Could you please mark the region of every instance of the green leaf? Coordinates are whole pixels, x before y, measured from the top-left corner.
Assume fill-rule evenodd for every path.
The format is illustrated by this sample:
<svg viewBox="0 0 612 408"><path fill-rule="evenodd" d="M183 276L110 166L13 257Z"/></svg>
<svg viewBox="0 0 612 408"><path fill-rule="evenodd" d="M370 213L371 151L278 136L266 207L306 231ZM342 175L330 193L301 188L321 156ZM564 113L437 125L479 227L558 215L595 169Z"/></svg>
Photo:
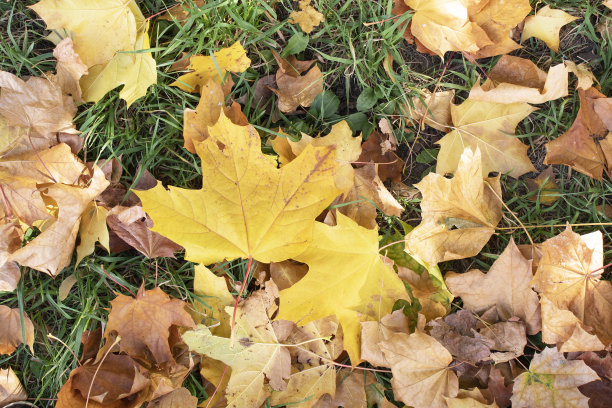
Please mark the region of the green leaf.
<svg viewBox="0 0 612 408"><path fill-rule="evenodd" d="M429 164L435 161L439 152L439 149L428 148L430 149L425 149L418 154L416 158L417 163L425 164Z"/></svg>
<svg viewBox="0 0 612 408"><path fill-rule="evenodd" d="M289 40L287 44L282 52L282 56L285 57L290 55L294 55L304 51L308 45L309 41L309 37L307 35L300 33L295 33Z"/></svg>
<svg viewBox="0 0 612 408"><path fill-rule="evenodd" d="M359 96L357 100L357 104L356 106L358 111L365 111L371 109L376 103L378 99L376 95L376 91L372 88L365 88Z"/></svg>
<svg viewBox="0 0 612 408"><path fill-rule="evenodd" d="M368 119L366 115L362 113L355 113L350 115L345 119L349 126L353 132L363 131L364 128L369 124Z"/></svg>
<svg viewBox="0 0 612 408"><path fill-rule="evenodd" d="M336 113L339 107L340 101L338 97L332 92L328 90L324 90L321 94L317 95L311 105L309 112L312 115L318 118L327 118Z"/></svg>

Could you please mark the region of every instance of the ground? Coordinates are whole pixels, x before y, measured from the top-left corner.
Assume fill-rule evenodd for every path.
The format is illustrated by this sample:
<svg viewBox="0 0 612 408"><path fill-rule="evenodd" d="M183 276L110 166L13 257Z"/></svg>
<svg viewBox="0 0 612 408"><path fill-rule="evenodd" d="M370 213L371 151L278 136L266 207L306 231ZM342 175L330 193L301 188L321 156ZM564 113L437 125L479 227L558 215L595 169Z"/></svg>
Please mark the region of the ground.
<svg viewBox="0 0 612 408"><path fill-rule="evenodd" d="M158 71L158 84L150 88L148 95L127 109L115 90L98 103L81 106L75 121L86 142L80 157L88 161L114 157L121 158L124 184L133 185L145 168L165 184L191 188L198 187L202 176L197 157L182 149L182 110L196 106L198 98L169 85L177 77L168 69L185 53L207 53L240 40L252 61L252 68L235 78L233 99L240 101L250 122L258 127L265 142L268 130L281 126L290 134L325 132L330 125L341 119L364 119L357 116L356 99L364 89L373 88L379 99L372 109L363 112L371 127L384 117L392 121L406 166L404 184L417 183L434 165L435 143L442 134L426 128L415 142L415 130L397 114L397 106L410 100L419 89L456 89L459 103L481 73L493 65L497 59L478 60L478 67L456 53L447 55L446 60L421 54L403 40L398 19L392 19L393 0L368 1L352 0L313 0L314 6L325 13L326 21L312 32L307 49L299 57L316 59L325 75L325 88L340 100L338 115L323 117L308 112L274 119L262 108L253 108L252 84L260 77L274 73L276 68L270 49L281 51L291 37L302 32L286 18L297 4L286 0L277 1L273 7L269 1L210 0L182 26L169 21L151 18L151 44ZM55 278L36 272L26 273L15 292L0 294L0 304L25 310L37 328L33 355L24 346L10 356L0 356L0 367L12 366L16 371L38 407L51 407L56 394L77 362L81 333L104 324L110 300L125 287L135 292L144 281L147 288L158 286L171 295L187 300L192 296L193 265L179 258L148 260L134 251L111 255L99 250L77 266L71 265ZM562 166L553 166L561 191L559 200L549 207L528 199L524 180L503 176L504 217L498 231L478 257L447 264L443 268L463 271L477 266L487 269L512 237L519 243L530 242L516 220L527 226L532 239L538 243L561 232L565 224L593 224L574 227L579 234L602 229L607 257L612 252L611 221L602 210L605 203L612 204L612 183L607 178L600 182ZM528 40L529 47L517 54L532 60L543 70L566 59L587 63L598 79L603 93L610 96L612 85L612 49L595 28L607 11L590 0L531 1L533 6L548 4L581 18L561 31L561 53L554 53L536 39ZM44 23L28 7L36 0L12 0L0 3L0 69L22 76L36 75L53 69L52 44L45 39ZM545 143L567 131L578 110L578 94L572 90L570 97L540 105L540 109L520 124L517 132L530 147L529 155L538 170L544 169ZM176 3L170 0L136 0L146 17L156 15ZM414 225L419 221L419 198L402 202L407 207L402 219ZM58 290L63 280L77 270L77 284L64 301L58 301ZM198 374L193 372L184 385L201 400L205 397ZM242 279L246 265L235 261L230 269L237 280ZM381 216L380 223L382 234L398 222ZM383 61L393 56L394 81L385 70Z"/></svg>

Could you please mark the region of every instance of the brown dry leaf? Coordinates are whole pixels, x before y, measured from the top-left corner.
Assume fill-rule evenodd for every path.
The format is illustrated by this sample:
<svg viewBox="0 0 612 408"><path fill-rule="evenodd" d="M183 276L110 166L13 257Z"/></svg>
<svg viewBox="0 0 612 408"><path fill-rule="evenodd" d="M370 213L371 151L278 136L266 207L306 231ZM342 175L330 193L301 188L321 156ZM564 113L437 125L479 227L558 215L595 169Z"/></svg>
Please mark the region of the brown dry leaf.
<svg viewBox="0 0 612 408"><path fill-rule="evenodd" d="M586 90L578 89L580 100L580 109L573 124L567 132L554 140L546 144L547 152L544 162L546 164L565 164L593 178L601 179L603 171L607 164L609 169L611 165L606 159L606 152L602 151L602 147L611 146L603 143L601 148L595 138L604 137L612 127L612 123L606 122L605 110L600 107L597 112L595 108L595 103L602 100L607 102L608 98L593 87ZM609 142L610 138L604 139Z"/></svg>
<svg viewBox="0 0 612 408"><path fill-rule="evenodd" d="M341 369L336 376L336 389L335 396L327 395L320 399L314 407L317 408L336 408L340 407L347 408L367 408L367 399L365 390L364 377L363 373L356 371L351 371L347 369Z"/></svg>
<svg viewBox="0 0 612 408"><path fill-rule="evenodd" d="M7 260L10 254L21 247L23 232L19 225L13 222L2 224L0 221L0 292L12 292L16 288L21 277L21 272L19 266L14 262Z"/></svg>
<svg viewBox="0 0 612 408"><path fill-rule="evenodd" d="M430 335L449 351L454 358L474 365L482 361L490 360L491 348L496 342L478 334L475 329L477 321L470 311L462 310L447 316L443 319L439 318L428 323L430 330Z"/></svg>
<svg viewBox="0 0 612 408"><path fill-rule="evenodd" d="M576 358L582 360L600 376L599 380L590 382L579 387L580 392L590 398L589 401L589 408L610 408L610 401L609 396L612 395L612 357L606 352L603 358L592 352L586 352Z"/></svg>
<svg viewBox="0 0 612 408"><path fill-rule="evenodd" d="M103 248L109 251L109 235L106 221L108 213L107 209L98 205L92 200L83 212L79 229L80 242L77 248L77 258L75 268L84 257L93 253L95 246L98 241Z"/></svg>
<svg viewBox="0 0 612 408"><path fill-rule="evenodd" d="M505 250L494 263L486 275L478 270L472 270L466 273L460 274L452 272L446 274L445 281L453 295L461 297L465 308L479 314L493 306L497 308L500 318L505 321L514 316L519 317L527 326L529 335L537 334L541 329L540 309L538 295L531 289L532 269L532 261L524 258L512 238ZM483 287L488 289L483 291Z"/></svg>
<svg viewBox="0 0 612 408"><path fill-rule="evenodd" d="M421 203L423 221L406 236L406 251L430 264L456 259L460 259L476 255L488 241L501 218L502 197L499 177L482 179L481 154L479 148L474 152L467 147L462 155L454 178L450 180L438 174L429 173L416 187L424 194Z"/></svg>
<svg viewBox="0 0 612 408"><path fill-rule="evenodd" d="M57 44L53 52L53 55L57 61L56 68L56 76L57 82L64 94L71 95L75 102L79 103L83 102L81 89L79 83L82 76L87 75L88 71L88 67L83 63L74 49L74 45L71 38L66 38Z"/></svg>
<svg viewBox="0 0 612 408"><path fill-rule="evenodd" d="M71 97L65 95L61 87L51 78L30 77L26 82L8 72L0 71L0 86L2 90L0 97L0 114L6 118L10 125L28 128L44 137L49 137L58 132L76 134L77 132L72 120L76 112L76 108Z"/></svg>
<svg viewBox="0 0 612 408"><path fill-rule="evenodd" d="M19 309L12 309L4 305L0 305L0 354L12 354L24 340L22 336L21 314ZM25 339L25 343L33 354L34 331L34 327L30 319L25 315L23 315Z"/></svg>
<svg viewBox="0 0 612 408"><path fill-rule="evenodd" d="M147 406L147 408L196 408L198 404L198 399L192 395L186 388L179 388L155 400L150 402Z"/></svg>
<svg viewBox="0 0 612 408"><path fill-rule="evenodd" d="M581 236L575 233L568 227L564 232L544 242L542 246L542 257L536 274L532 282L536 291L553 302L556 307L562 310L570 310L582 324L593 328L594 332L604 345L608 345L612 340L612 285L609 281L601 279L603 262L603 237L600 231L595 232Z"/></svg>
<svg viewBox="0 0 612 408"><path fill-rule="evenodd" d="M501 103L506 104L522 102L526 103L539 104L560 98L568 95L568 68L562 63L550 68L547 75L542 71L530 60L512 56L504 55L489 73L489 78L481 85L479 80L470 91L469 99L477 101Z"/></svg>
<svg viewBox="0 0 612 408"><path fill-rule="evenodd" d="M564 62L569 71L574 74L577 78L577 83L576 88L586 90L593 86L594 83L598 82L594 75L585 63L576 64L572 61L568 60Z"/></svg>
<svg viewBox="0 0 612 408"><path fill-rule="evenodd" d="M413 107L409 104L403 105L407 115L413 122L413 126L418 126L421 122L438 130L445 132L449 130L452 125L451 114L451 105L455 94L455 90L437 92L433 95L425 89L422 96L412 98Z"/></svg>
<svg viewBox="0 0 612 408"><path fill-rule="evenodd" d="M542 341L548 344L556 344L560 352L591 351L603 350L605 346L595 335L591 334L592 330L581 323L579 319L574 314L568 310L559 309L555 304L546 297L542 297L541 301L542 313Z"/></svg>
<svg viewBox="0 0 612 408"><path fill-rule="evenodd" d="M279 65L279 69L276 74L276 79L277 89L272 91L278 96L278 107L281 112L291 112L297 109L300 105L304 107L309 107L314 100L316 96L323 92L323 76L318 66L314 66L305 73L304 62L308 66L312 65L312 61L301 61L293 59L285 60L280 57L277 53L273 53Z"/></svg>
<svg viewBox="0 0 612 408"><path fill-rule="evenodd" d="M320 365L311 367L307 365L290 376L286 390L272 393L270 400L271 405L281 405L289 402L291 407L300 408L309 408L313 407L321 396L328 394L332 395L336 393L336 373L334 368L327 365Z"/></svg>
<svg viewBox="0 0 612 408"><path fill-rule="evenodd" d="M27 395L19 379L13 370L9 367L8 369L0 369L0 408L12 402L19 401L23 401L27 399Z"/></svg>
<svg viewBox="0 0 612 408"><path fill-rule="evenodd" d="M550 407L558 406L570 408L587 407L588 398L580 393L578 387L589 382L599 380L597 374L582 361L578 360L570 361L566 360L563 355L554 348L545 348L540 354L536 353L533 358L528 371L516 377L513 388L513 395L511 399L513 408Z"/></svg>
<svg viewBox="0 0 612 408"><path fill-rule="evenodd" d="M289 260L287 261L270 263L270 276L280 290L287 289L304 277L308 270L308 266Z"/></svg>
<svg viewBox="0 0 612 408"><path fill-rule="evenodd" d="M390 367L379 345L380 342L389 339L395 333L403 333L410 334L409 322L402 310L397 310L387 315L378 322L375 321L361 322L361 358L376 366L381 366Z"/></svg>
<svg viewBox="0 0 612 408"><path fill-rule="evenodd" d="M551 205L559 199L560 193L559 187L555 180L552 166L550 166L533 179L524 179L529 193L537 192L537 194L533 194L527 197L529 200L547 205Z"/></svg>
<svg viewBox="0 0 612 408"><path fill-rule="evenodd" d="M501 408L506 408L510 406L510 399L512 395L512 384L506 385L505 380L499 369L494 366L489 370L488 385L487 389L481 391L487 398L489 402L494 402Z"/></svg>
<svg viewBox="0 0 612 408"><path fill-rule="evenodd" d="M562 10L552 9L547 5L537 11L535 15L529 16L525 19L525 23L521 37L521 42L533 37L539 38L547 44L549 48L557 52L559 51L559 39L560 29L565 25L579 18L570 15Z"/></svg>
<svg viewBox="0 0 612 408"><path fill-rule="evenodd" d="M324 16L310 5L311 0L300 0L299 5L300 11L294 11L290 14L289 19L290 24L298 24L305 33L310 34L314 28L324 21Z"/></svg>
<svg viewBox="0 0 612 408"><path fill-rule="evenodd" d="M512 177L517 177L527 172L536 170L527 156L528 146L524 144L514 136L516 126L526 117L536 109L525 103L510 103L506 104L478 101L469 99L458 105L451 105L451 112L454 129L437 142L441 147L437 160L436 172L440 174L452 173L456 171L461 155L466 147L473 149L479 148L482 153L482 173L485 177L491 172L509 173Z"/></svg>
<svg viewBox="0 0 612 408"><path fill-rule="evenodd" d="M389 137L382 134L374 130L362 145L362 154L358 157L357 162L362 163L366 163L370 162L378 165L378 174L380 179L384 182L390 180L397 183L401 182L402 176L402 172L404 165L404 161L392 150L383 151L383 146L389 141Z"/></svg>
<svg viewBox="0 0 612 408"><path fill-rule="evenodd" d="M516 321L507 321L493 324L479 330L479 335L490 340L494 343L490 348L497 351L491 353L491 359L497 364L512 360L523 355L523 351L527 343L525 323Z"/></svg>
<svg viewBox="0 0 612 408"><path fill-rule="evenodd" d="M101 361L89 361L72 371L68 380L62 387L57 396L57 408L71 408L84 407L87 401L88 406L92 408L110 407L115 408L134 408L140 405L146 398L146 390L150 382L147 370L134 361L130 356L110 353Z"/></svg>
<svg viewBox="0 0 612 408"><path fill-rule="evenodd" d="M205 5L205 0L180 0L177 4L169 8L165 13L158 17L158 18L162 20L175 21L182 23L190 17L192 9L191 7L196 6L195 10Z"/></svg>
<svg viewBox="0 0 612 408"><path fill-rule="evenodd" d="M108 317L108 321L105 331L107 342L112 332L116 332L121 337L120 348L134 358L149 362L151 358L160 365L174 365L175 361L170 348L171 329L179 327L194 327L195 325L190 315L184 310L186 303L178 299L172 299L159 288L146 291L141 287L135 299L121 294L111 301L111 310Z"/></svg>
<svg viewBox="0 0 612 408"><path fill-rule="evenodd" d="M458 380L456 374L447 367L452 361L452 355L439 343L433 338L417 330L414 334L396 333L387 340L379 343L385 357L391 366L393 376L391 381L395 398L415 408L422 408L445 407L444 397L455 397L458 392Z"/></svg>
<svg viewBox="0 0 612 408"><path fill-rule="evenodd" d="M174 253L182 250L181 246L173 242L158 233L151 231L153 224L150 218L143 210L141 206L125 207L118 206L109 211L106 221L111 231L128 244L148 258L166 257L170 257L174 258Z"/></svg>
<svg viewBox="0 0 612 408"><path fill-rule="evenodd" d="M413 296L418 300L421 306L419 313L428 321L447 315L449 311L448 307L451 300L453 300L446 295L450 295L445 286L441 287L438 277L424 272L418 273L406 267L395 265L398 271L398 274L404 283L409 285Z"/></svg>
<svg viewBox="0 0 612 408"><path fill-rule="evenodd" d="M483 408L487 407L494 408L498 408L498 405L494 402L490 404L487 404L478 388L474 388L472 391L460 389L457 397L453 398L444 397L446 403L448 408Z"/></svg>

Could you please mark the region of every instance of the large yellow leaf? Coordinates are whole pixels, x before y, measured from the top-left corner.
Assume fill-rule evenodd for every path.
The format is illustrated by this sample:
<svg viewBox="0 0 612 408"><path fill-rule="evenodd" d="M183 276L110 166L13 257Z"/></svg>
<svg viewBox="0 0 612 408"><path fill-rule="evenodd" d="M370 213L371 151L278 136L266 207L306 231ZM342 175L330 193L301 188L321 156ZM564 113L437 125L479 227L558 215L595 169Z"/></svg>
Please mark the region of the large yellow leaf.
<svg viewBox="0 0 612 408"><path fill-rule="evenodd" d="M108 63L101 65L96 65L89 68L89 74L83 77L80 82L83 93L83 99L88 102L96 102L111 90L119 86L124 85L120 92L120 97L126 101L128 107L136 100L145 95L149 86L156 83L157 77L156 64L150 52L140 52L150 47L148 33L148 24L144 30L138 33L135 49L116 54Z"/></svg>
<svg viewBox="0 0 612 408"><path fill-rule="evenodd" d="M379 343L385 357L392 369L393 377L391 381L395 398L415 408L441 408L446 407L444 397L455 397L458 392L458 379L456 374L448 367L453 359L450 353L438 342L434 338L418 331L412 334L396 333L388 339Z"/></svg>
<svg viewBox="0 0 612 408"><path fill-rule="evenodd" d="M445 261L464 258L477 255L490 238L502 215L501 189L499 178L482 178L481 154L478 147L475 152L466 147L460 159L458 167L453 179L448 179L438 174L431 173L415 186L424 194L421 202L422 222L407 235L406 251L430 264L435 264Z"/></svg>
<svg viewBox="0 0 612 408"><path fill-rule="evenodd" d="M538 38L545 42L555 52L559 52L559 35L561 27L579 18L570 15L562 10L552 9L547 4L534 15L526 18L525 23L521 37L521 42L533 37Z"/></svg>
<svg viewBox="0 0 612 408"><path fill-rule="evenodd" d="M581 360L567 361L562 354L554 348L546 348L539 354L535 354L528 371L519 375L514 381L512 401L512 407L519 408L544 407L585 408L589 406L587 397L578 390L579 386L590 382L599 380L599 376Z"/></svg>
<svg viewBox="0 0 612 408"><path fill-rule="evenodd" d="M384 316L390 313L394 302L399 298L408 298L403 284L395 272L388 266L384 264L378 250L378 235L376 230L369 230L360 226L347 217L338 212L336 226L332 227L321 223L315 225L312 241L307 249L294 259L309 265L309 271L306 276L289 288L280 292L280 309L277 319L285 319L303 324L335 314L341 324L344 335L344 347L347 351L354 366L360 363L360 322L373 320L378 321Z"/></svg>
<svg viewBox="0 0 612 408"><path fill-rule="evenodd" d="M441 174L455 172L461 155L465 147L469 147L473 150L479 148L482 154L482 175L486 176L493 171L509 174L516 177L535 169L526 154L528 146L522 143L514 134L516 125L536 109L525 103L519 103L505 104L489 102L482 102L469 99L459 105L451 105L451 112L454 129L437 142L441 147L437 160L436 171Z"/></svg>
<svg viewBox="0 0 612 408"><path fill-rule="evenodd" d="M217 276L204 265L196 265L194 269L194 294L200 297L200 299L195 300L193 305L200 319L205 318L203 323L210 327L213 334L225 337L230 337L230 317L225 311L225 307L233 305L235 300L227 288L226 279L221 276Z"/></svg>
<svg viewBox="0 0 612 408"><path fill-rule="evenodd" d="M605 345L609 345L612 340L612 285L609 281L602 279L603 268L603 237L600 231L581 236L575 233L568 227L564 232L544 242L541 247L542 253L537 272L533 279L534 288L552 302L558 309L571 311L583 325L592 327L595 333Z"/></svg>
<svg viewBox="0 0 612 408"><path fill-rule="evenodd" d="M299 157L281 169L277 169L273 158L262 154L260 144L260 138L253 126L241 126L233 124L222 112L219 121L209 129L209 137L195 147L202 160L203 186L200 190L191 190L172 187L168 191L159 184L151 190L137 192L143 203L144 208L154 221L154 230L186 248L186 258L192 261L208 264L225 259L246 258L251 257L261 262L282 261L296 256L306 248L311 238L315 218L341 192L334 183L334 174L338 167L333 146L323 147L307 147Z"/></svg>

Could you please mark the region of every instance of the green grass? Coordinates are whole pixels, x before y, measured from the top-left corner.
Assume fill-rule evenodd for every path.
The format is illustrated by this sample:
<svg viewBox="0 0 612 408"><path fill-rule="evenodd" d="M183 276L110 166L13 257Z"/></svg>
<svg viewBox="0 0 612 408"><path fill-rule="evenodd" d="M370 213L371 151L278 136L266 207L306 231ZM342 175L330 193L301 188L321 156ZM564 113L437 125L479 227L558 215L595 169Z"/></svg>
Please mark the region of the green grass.
<svg viewBox="0 0 612 408"><path fill-rule="evenodd" d="M404 156L413 147L408 161L405 184L417 183L435 162L417 163L416 156L425 149L435 148L441 133L427 128L415 143L414 129L403 130L405 122L397 113L400 105L407 103L421 88L457 89L457 103L464 99L480 72L494 65L496 58L479 62L479 69L456 53L449 57L447 72L442 76L444 64L439 58L421 55L403 41L398 25L406 19L385 21L391 17L392 1L314 0L314 6L325 13L326 21L310 35L308 46L299 56L303 59L316 59L325 75L325 88L336 95L340 103L336 113L283 116L275 123L263 108L253 107L253 85L258 78L275 73L277 68L270 50L281 51L290 39L302 31L286 19L296 4L282 0L273 9L267 0L240 1L215 0L195 11L183 25L153 18L150 30L158 72L158 84L128 110L114 90L96 104L81 105L75 123L86 139L81 157L89 161L120 156L124 168L122 182L130 187L140 175L139 169L146 169L165 184L194 188L200 186L201 172L198 159L182 148L182 117L184 108L194 108L199 98L168 85L178 76L169 67L184 54L206 54L238 41L245 45L253 67L236 77L232 99L244 98L244 112L252 123L262 129L285 128L291 135L323 133L332 123L349 118L366 130L385 117L392 121ZM54 407L53 398L77 363L82 333L105 324L109 303L117 293L127 293L117 282L135 292L142 283L149 289L158 286L171 295L192 301L193 266L181 259L148 260L134 251L110 255L98 250L77 267L78 281L66 300L58 301L59 284L76 270L72 264L55 279L38 272L26 271L17 291L0 294L0 304L20 308L31 318L37 330L33 355L25 346L10 356L0 356L0 367L13 366L38 407ZM534 242L541 242L561 232L563 227L553 225L612 222L598 207L606 203L612 205L612 183L608 179L597 181L562 166L554 166L560 188L559 200L550 207L529 200L524 181L502 176L504 203L525 226L544 226L528 230ZM520 55L533 60L544 69L565 59L588 63L607 95L612 89L612 49L596 30L596 24L603 19L604 9L592 7L590 0L537 1L562 9L583 18L563 32L560 55L554 53L536 39L529 40ZM0 68L24 77L54 70L51 43L45 40L44 25L27 6L35 0L0 2ZM519 126L518 134L530 145L530 157L538 169L542 169L546 143L568 130L578 110L578 96L573 90L569 97L544 104ZM513 235L518 244L530 242L512 214L505 209L501 227L517 227L513 230L500 230L477 257L443 265L443 269L466 270L471 267L488 268ZM371 88L379 100L372 108L357 116L356 101L362 90ZM144 16L152 16L175 3L168 0L139 0ZM612 227L578 226L577 233L603 230L607 260L612 253ZM419 199L406 200L405 220L419 219ZM186 387L201 400L205 397L196 372L186 382ZM246 263L234 262L229 267L236 280L243 279ZM389 55L395 60L393 80L382 66ZM382 234L394 221L382 216ZM62 340L63 344L47 337L48 333Z"/></svg>

